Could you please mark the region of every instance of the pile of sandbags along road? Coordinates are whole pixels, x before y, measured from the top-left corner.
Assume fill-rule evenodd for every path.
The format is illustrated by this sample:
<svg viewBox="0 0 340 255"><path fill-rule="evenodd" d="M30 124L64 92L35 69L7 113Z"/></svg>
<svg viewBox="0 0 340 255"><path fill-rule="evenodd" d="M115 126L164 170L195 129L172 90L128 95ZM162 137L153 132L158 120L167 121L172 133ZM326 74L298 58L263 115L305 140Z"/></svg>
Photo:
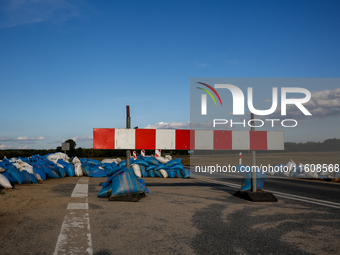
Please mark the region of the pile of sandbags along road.
<svg viewBox="0 0 340 255"><path fill-rule="evenodd" d="M316 179L327 180L334 180L340 178L339 165L325 164L304 164L300 163L297 165L292 159L286 164L277 164L274 168L267 170L267 174L271 176L280 176L294 178Z"/></svg>
<svg viewBox="0 0 340 255"><path fill-rule="evenodd" d="M70 158L65 153L57 152L59 153L48 154L43 156L35 155L25 158L15 158L7 159L6 157L0 160L0 188L12 188L17 184L40 184L48 178L60 178L77 176L102 177L109 178L103 184L103 189L99 192L98 197L108 197L112 200L119 200L121 196L133 195L130 201L137 200L148 192L145 183L141 178L146 177L175 178L190 178L190 171L183 166L180 158L172 160L171 156L163 157L144 157L140 156L136 159L130 157L130 170L126 165L126 160L116 159L104 159L100 161L92 159L74 157Z"/></svg>

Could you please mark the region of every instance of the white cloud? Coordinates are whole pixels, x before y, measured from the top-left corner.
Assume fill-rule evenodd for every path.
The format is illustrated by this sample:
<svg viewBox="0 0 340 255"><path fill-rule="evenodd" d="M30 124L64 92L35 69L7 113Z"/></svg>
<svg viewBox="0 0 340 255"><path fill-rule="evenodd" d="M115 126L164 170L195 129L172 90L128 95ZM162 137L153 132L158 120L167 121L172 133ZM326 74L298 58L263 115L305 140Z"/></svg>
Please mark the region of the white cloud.
<svg viewBox="0 0 340 255"><path fill-rule="evenodd" d="M6 1L2 14L4 22L0 25L3 27L11 27L23 25L32 24L40 22L44 22L50 20L56 23L60 23L70 19L79 15L78 9L72 4L66 0L13 0L9 1Z"/></svg>
<svg viewBox="0 0 340 255"><path fill-rule="evenodd" d="M42 136L41 136L37 138L32 137L28 138L30 137L22 137L12 138L4 137L0 137L0 141L8 141L12 142L23 141L31 142L45 140L46 138Z"/></svg>

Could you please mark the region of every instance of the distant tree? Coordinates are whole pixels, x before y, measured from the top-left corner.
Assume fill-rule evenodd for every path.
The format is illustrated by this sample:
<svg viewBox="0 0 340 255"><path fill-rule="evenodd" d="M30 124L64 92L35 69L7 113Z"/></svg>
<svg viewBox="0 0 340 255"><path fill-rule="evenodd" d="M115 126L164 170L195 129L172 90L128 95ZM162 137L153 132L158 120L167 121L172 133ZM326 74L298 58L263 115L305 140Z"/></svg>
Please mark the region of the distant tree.
<svg viewBox="0 0 340 255"><path fill-rule="evenodd" d="M76 146L76 142L72 139L69 139L65 141L65 143L69 143L70 145L70 151L74 151Z"/></svg>
<svg viewBox="0 0 340 255"><path fill-rule="evenodd" d="M59 145L56 149L57 152L62 152L62 147L60 146Z"/></svg>

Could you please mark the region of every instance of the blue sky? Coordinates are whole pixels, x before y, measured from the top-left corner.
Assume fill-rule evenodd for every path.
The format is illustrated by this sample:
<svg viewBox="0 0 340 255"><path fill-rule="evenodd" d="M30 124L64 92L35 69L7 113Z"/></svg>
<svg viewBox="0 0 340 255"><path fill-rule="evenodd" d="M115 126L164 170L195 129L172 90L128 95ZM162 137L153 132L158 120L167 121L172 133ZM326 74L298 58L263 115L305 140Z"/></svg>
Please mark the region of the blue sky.
<svg viewBox="0 0 340 255"><path fill-rule="evenodd" d="M125 128L125 106L131 105L132 127L185 127L190 119L190 78L222 78L226 77L249 78L324 78L339 77L340 65L339 1L127 1L5 0L0 2L0 72L1 100L0 149L13 148L56 148L64 139L75 138L78 147L91 148L93 128L108 127ZM302 129L285 132L285 141L320 141L329 138L339 138L339 105L333 105L332 111L301 124ZM338 87L324 85L305 87L311 91L319 91L319 98L323 98L324 91L330 90L334 96Z"/></svg>

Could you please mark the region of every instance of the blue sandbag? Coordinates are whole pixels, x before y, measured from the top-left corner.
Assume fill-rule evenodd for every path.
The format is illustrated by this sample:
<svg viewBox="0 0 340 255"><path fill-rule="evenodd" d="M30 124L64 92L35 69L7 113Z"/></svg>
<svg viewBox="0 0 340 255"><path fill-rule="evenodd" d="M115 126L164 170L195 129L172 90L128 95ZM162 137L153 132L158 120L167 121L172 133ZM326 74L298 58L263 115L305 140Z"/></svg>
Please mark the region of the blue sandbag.
<svg viewBox="0 0 340 255"><path fill-rule="evenodd" d="M176 171L174 170L169 170L171 169L167 170L166 170L168 174L168 178L175 178L176 176Z"/></svg>
<svg viewBox="0 0 340 255"><path fill-rule="evenodd" d="M112 179L112 193L111 197L113 197L132 194L140 193L144 193L144 189L138 180L138 179L135 175L132 169L126 169L124 172L116 176Z"/></svg>
<svg viewBox="0 0 340 255"><path fill-rule="evenodd" d="M157 170L165 169L163 170L166 170L170 168L168 167L164 164L163 163L159 163L159 164L156 169Z"/></svg>
<svg viewBox="0 0 340 255"><path fill-rule="evenodd" d="M146 161L142 159L136 159L138 160L134 160L134 164L137 164L141 166L145 166L145 167L149 166L149 163Z"/></svg>
<svg viewBox="0 0 340 255"><path fill-rule="evenodd" d="M5 171L5 172L0 173L3 174L8 180L11 184L13 184L17 183L17 181Z"/></svg>
<svg viewBox="0 0 340 255"><path fill-rule="evenodd" d="M266 175L266 173L262 173L262 171L257 170L256 175L256 190L259 190L264 188L264 182ZM251 190L251 172L249 172L245 174L243 178L241 187L241 191L246 191Z"/></svg>
<svg viewBox="0 0 340 255"><path fill-rule="evenodd" d="M163 176L158 172L160 171L155 170L154 173L155 171L155 176L163 178Z"/></svg>
<svg viewBox="0 0 340 255"><path fill-rule="evenodd" d="M50 168L50 167L43 165L43 169L47 176L47 177L52 178L59 178L59 177L58 173Z"/></svg>
<svg viewBox="0 0 340 255"><path fill-rule="evenodd" d="M182 172L183 176L184 179L189 178L191 178L191 175L190 170L183 168Z"/></svg>
<svg viewBox="0 0 340 255"><path fill-rule="evenodd" d="M62 167L58 166L58 170L60 178L61 177L66 177L67 175L65 169Z"/></svg>
<svg viewBox="0 0 340 255"><path fill-rule="evenodd" d="M143 178L144 177L148 177L147 171L145 170L145 166L141 165L139 165L140 167L141 173Z"/></svg>
<svg viewBox="0 0 340 255"><path fill-rule="evenodd" d="M176 169L176 177L179 178L183 178L182 175L182 174L180 169Z"/></svg>
<svg viewBox="0 0 340 255"><path fill-rule="evenodd" d="M29 173L25 170L23 170L22 173L26 178L26 183L28 184L33 183L38 184L38 182L33 174Z"/></svg>
<svg viewBox="0 0 340 255"><path fill-rule="evenodd" d="M90 175L88 176L93 177L107 177L106 171L102 169L100 169L98 165L90 165Z"/></svg>
<svg viewBox="0 0 340 255"><path fill-rule="evenodd" d="M32 164L33 168L33 172L37 173L43 180L46 180L46 174L42 167L41 166L36 164Z"/></svg>
<svg viewBox="0 0 340 255"><path fill-rule="evenodd" d="M58 159L57 163L58 163L63 166L64 166L64 170L65 170L68 176L73 177L75 174L74 165L70 163L64 161L60 159Z"/></svg>
<svg viewBox="0 0 340 255"><path fill-rule="evenodd" d="M112 192L112 185L109 185L104 187L99 191L98 196L100 198L109 198L111 196Z"/></svg>
<svg viewBox="0 0 340 255"><path fill-rule="evenodd" d="M138 179L138 180L143 188L145 192L145 193L149 193L149 192L148 188L147 188L145 183L143 179Z"/></svg>
<svg viewBox="0 0 340 255"><path fill-rule="evenodd" d="M177 158L179 159L174 159L166 163L166 166L171 167L178 164L181 164L182 158Z"/></svg>
<svg viewBox="0 0 340 255"><path fill-rule="evenodd" d="M117 169L117 164L114 162L110 163L103 163L102 166L105 170L107 172L113 172L116 167Z"/></svg>
<svg viewBox="0 0 340 255"><path fill-rule="evenodd" d="M149 177L155 178L153 177L155 177L155 173L154 170L151 170L147 171Z"/></svg>
<svg viewBox="0 0 340 255"><path fill-rule="evenodd" d="M156 168L156 165L148 165L150 166L146 167L145 171L146 169L146 171L153 170Z"/></svg>
<svg viewBox="0 0 340 255"><path fill-rule="evenodd" d="M126 165L126 160L124 160L119 163L119 167L125 167Z"/></svg>
<svg viewBox="0 0 340 255"><path fill-rule="evenodd" d="M22 184L26 182L27 181L25 177L19 170L14 167L11 167L5 171L14 179L15 179L18 184Z"/></svg>
<svg viewBox="0 0 340 255"><path fill-rule="evenodd" d="M117 172L121 171L126 168L124 167L126 166L116 166L118 167L114 168L110 171L106 171L107 176L111 176Z"/></svg>
<svg viewBox="0 0 340 255"><path fill-rule="evenodd" d="M101 166L101 161L93 159L88 159L87 162L88 164L97 166Z"/></svg>
<svg viewBox="0 0 340 255"><path fill-rule="evenodd" d="M111 184L113 178L118 175L122 173L126 168L124 168L124 169L113 174L112 176L108 177L106 181L102 183L102 187L105 187L109 185L110 184Z"/></svg>
<svg viewBox="0 0 340 255"><path fill-rule="evenodd" d="M175 169L178 170L176 169L183 170L184 168L185 167L181 164L178 164L171 166L171 169Z"/></svg>
<svg viewBox="0 0 340 255"><path fill-rule="evenodd" d="M85 176L89 176L90 174L90 169L89 164L88 166L85 162L82 166L83 172Z"/></svg>
<svg viewBox="0 0 340 255"><path fill-rule="evenodd" d="M156 167L159 163L160 162L156 159L152 157L142 157L143 159L151 165L156 165Z"/></svg>

